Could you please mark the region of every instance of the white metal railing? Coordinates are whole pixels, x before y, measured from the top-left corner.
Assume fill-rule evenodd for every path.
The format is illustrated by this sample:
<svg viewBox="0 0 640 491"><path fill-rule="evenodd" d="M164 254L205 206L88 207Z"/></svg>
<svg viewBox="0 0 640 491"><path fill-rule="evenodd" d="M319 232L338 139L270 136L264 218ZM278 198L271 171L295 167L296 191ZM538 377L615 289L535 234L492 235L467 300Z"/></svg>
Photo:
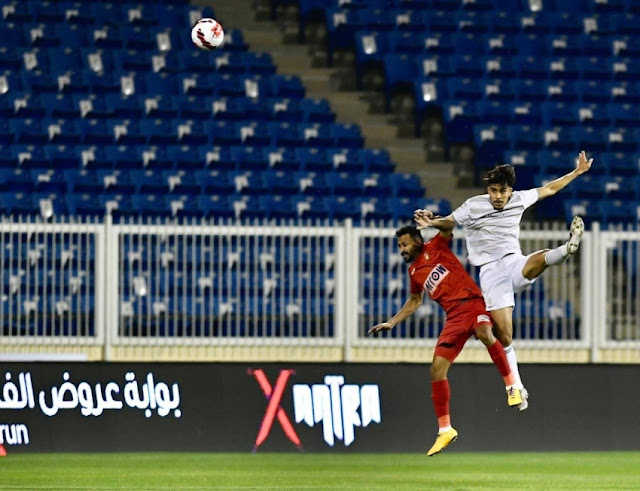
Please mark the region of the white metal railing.
<svg viewBox="0 0 640 491"><path fill-rule="evenodd" d="M244 344L287 344L342 345L344 309L344 283L337 255L344 250L345 230L339 227L320 227L209 225L166 226L158 225L111 225L109 235L110 271L116 273L108 288L110 311L109 326L112 344L154 344L169 338L173 343Z"/></svg>
<svg viewBox="0 0 640 491"><path fill-rule="evenodd" d="M0 315L0 357L10 358L14 353L30 353L58 347L65 353L71 348L92 347L100 350L94 359L119 359L112 351L130 347L132 360L138 347L222 346L239 349L236 359L248 356L246 347L307 349L306 354L325 347L341 350L344 361L378 359L405 348L432 348L444 321L442 310L429 300L409 319L392 333L374 338L365 336L369 327L392 316L409 296L406 266L397 252L393 227L352 227L350 223L332 226L253 224L112 224L108 217L104 223L0 221L0 275L3 279ZM519 296L514 314L514 337L519 348L543 355L551 350L589 353L584 361L640 361L640 281L638 272L640 230L601 230L596 223L583 239L580 254L560 266L548 268L534 286ZM568 237L565 225L534 225L520 234L524 253L558 245ZM455 232L454 251L464 263L466 255L462 231ZM277 355L286 360L286 349Z"/></svg>
<svg viewBox="0 0 640 491"><path fill-rule="evenodd" d="M594 346L607 349L634 349L640 353L640 231L636 228L620 228L603 231L594 226L595 243L592 266L596 272L594 279L592 295L594 300L592 313L595 323L601 327L595 340Z"/></svg>
<svg viewBox="0 0 640 491"><path fill-rule="evenodd" d="M0 221L0 276L2 283L0 318L0 338L2 344L21 344L40 343L45 344L104 345L104 258L105 228L103 224L85 223L76 221L46 224L29 219L12 222Z"/></svg>

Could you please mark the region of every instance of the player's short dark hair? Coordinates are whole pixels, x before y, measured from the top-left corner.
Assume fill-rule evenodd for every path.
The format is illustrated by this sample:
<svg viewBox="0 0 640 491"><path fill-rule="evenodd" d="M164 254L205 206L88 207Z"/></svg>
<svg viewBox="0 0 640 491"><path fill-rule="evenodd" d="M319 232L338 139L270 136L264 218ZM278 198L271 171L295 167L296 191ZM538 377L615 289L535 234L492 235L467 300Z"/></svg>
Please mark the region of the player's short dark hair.
<svg viewBox="0 0 640 491"><path fill-rule="evenodd" d="M411 226L405 226L398 229L395 234L397 238L399 238L404 235L409 234L412 238L412 239L416 240L420 239L422 242L422 236L419 230L414 226L409 225Z"/></svg>
<svg viewBox="0 0 640 491"><path fill-rule="evenodd" d="M487 186L492 184L505 185L512 187L514 186L516 179L515 169L509 165L504 164L502 165L497 165L490 171L486 172L483 179Z"/></svg>

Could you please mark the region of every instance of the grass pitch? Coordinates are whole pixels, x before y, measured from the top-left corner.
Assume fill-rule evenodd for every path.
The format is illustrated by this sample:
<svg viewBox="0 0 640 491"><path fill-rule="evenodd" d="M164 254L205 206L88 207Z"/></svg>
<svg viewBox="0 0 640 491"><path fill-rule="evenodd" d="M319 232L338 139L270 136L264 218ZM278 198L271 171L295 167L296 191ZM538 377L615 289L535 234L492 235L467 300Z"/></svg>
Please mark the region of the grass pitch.
<svg viewBox="0 0 640 491"><path fill-rule="evenodd" d="M431 458L416 454L238 454L171 453L87 454L16 454L0 459L0 489L125 489L129 490L144 489L162 490L175 489L339 490L484 489L578 489L583 490L640 489L640 452L574 453L445 453Z"/></svg>

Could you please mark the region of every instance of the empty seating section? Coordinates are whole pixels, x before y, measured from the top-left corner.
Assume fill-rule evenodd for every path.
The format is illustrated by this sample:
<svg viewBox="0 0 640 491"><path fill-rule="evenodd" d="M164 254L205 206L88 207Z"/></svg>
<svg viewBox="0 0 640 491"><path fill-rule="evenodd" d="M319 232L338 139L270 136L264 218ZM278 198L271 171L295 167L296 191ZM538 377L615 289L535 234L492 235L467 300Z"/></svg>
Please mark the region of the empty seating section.
<svg viewBox="0 0 640 491"><path fill-rule="evenodd" d="M411 217L408 207L396 207L398 200L423 197L425 191L417 176L395 174L387 151L364 149L359 127L338 123L327 101L305 98L305 89L298 77L279 75L269 54L251 52L240 31L226 28L224 48L210 53L193 48L188 29L200 17L216 16L210 8L192 7L183 2L55 2L2 0L0 69L0 205L2 214L80 215L151 216L222 218L295 218L405 220ZM447 202L432 202L440 213L451 209Z"/></svg>
<svg viewBox="0 0 640 491"><path fill-rule="evenodd" d="M417 132L424 113L434 107L441 108L444 122L446 146L461 142L474 143L476 166L481 171L502 160L518 165L520 187L535 185L571 168L574 155L581 149L593 152L596 162L593 173L597 182L589 185L600 191L597 207L593 196L576 184L568 199L591 203L588 219L604 222L638 222L640 199L638 182L625 179L638 174L640 153L640 65L636 62L640 51L640 8L634 0L469 0L351 0L299 0L302 25L324 11L327 33L327 47L330 62L335 49L349 48L355 51L358 83L367 67L376 66L384 72L387 108L395 92L402 91L414 93ZM562 206L539 206L540 218L560 218ZM619 185L620 177L630 184L624 198L609 195ZM559 151L564 162L560 167L546 159L548 155ZM575 205L567 203L567 219ZM622 208L616 205L617 198L625 204Z"/></svg>

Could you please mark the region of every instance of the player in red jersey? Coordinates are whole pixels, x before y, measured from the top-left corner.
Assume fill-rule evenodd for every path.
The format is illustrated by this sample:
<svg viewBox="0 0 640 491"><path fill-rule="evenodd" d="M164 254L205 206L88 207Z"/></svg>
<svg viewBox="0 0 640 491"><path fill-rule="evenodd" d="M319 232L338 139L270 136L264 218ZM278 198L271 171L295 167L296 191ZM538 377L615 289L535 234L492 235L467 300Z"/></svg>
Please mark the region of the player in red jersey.
<svg viewBox="0 0 640 491"><path fill-rule="evenodd" d="M412 225L397 230L396 235L401 255L410 265L408 269L411 286L411 296L399 312L389 320L370 329L368 334L389 330L410 316L422 303L424 291L446 311L446 322L437 342L430 370L433 404L438 421L439 431L434 444L428 452L429 457L439 453L457 438L458 433L451 425L449 408L450 390L447 375L449 368L472 334L484 344L503 378L506 387L509 406L516 406L522 402L520 391L514 387L514 377L510 370L503 347L493 334L491 316L486 310L481 290L474 282L450 248L452 231L440 232L425 243L419 230ZM418 220L418 225L426 226Z"/></svg>

